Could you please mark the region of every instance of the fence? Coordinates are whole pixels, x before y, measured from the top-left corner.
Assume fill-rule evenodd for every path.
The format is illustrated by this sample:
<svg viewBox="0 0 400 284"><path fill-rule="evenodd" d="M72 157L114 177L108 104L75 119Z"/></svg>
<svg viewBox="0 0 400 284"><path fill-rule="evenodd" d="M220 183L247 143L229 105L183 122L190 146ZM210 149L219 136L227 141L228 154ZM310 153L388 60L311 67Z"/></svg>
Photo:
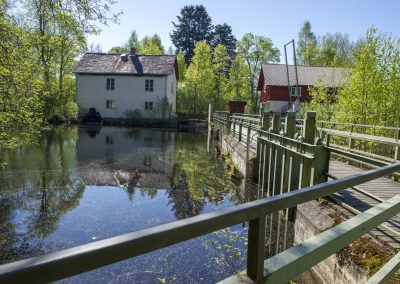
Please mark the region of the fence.
<svg viewBox="0 0 400 284"><path fill-rule="evenodd" d="M230 226L249 221L247 263L247 275L256 282L265 281L269 283L285 283L301 272L308 269L333 253L352 242L400 211L400 197L395 197L305 242L264 261L264 236L266 215L281 210L357 185L400 170L400 164L398 163L338 180L323 183L299 190L217 211L135 232L36 257L0 266L0 283L40 283L54 281L153 251ZM400 256L397 255L377 273L378 282L394 273L399 265ZM264 269L268 272L265 276Z"/></svg>

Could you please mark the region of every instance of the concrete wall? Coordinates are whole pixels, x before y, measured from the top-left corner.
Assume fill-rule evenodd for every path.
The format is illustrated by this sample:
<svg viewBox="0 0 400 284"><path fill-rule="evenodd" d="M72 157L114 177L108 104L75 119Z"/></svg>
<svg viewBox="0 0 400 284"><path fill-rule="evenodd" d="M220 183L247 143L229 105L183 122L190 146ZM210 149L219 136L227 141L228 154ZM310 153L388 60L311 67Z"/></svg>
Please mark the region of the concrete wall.
<svg viewBox="0 0 400 284"><path fill-rule="evenodd" d="M230 154L234 163L238 168L240 172L246 179L253 180L256 172L256 162L255 164L256 157L256 153L250 148L249 155L249 161L247 165L246 164L247 147L240 142L236 139L229 135L222 136L222 145L221 145L223 152ZM246 167L249 168L246 176Z"/></svg>
<svg viewBox="0 0 400 284"><path fill-rule="evenodd" d="M176 84L175 73L168 76L128 76L84 75L76 74L76 80L77 102L80 109L84 112L93 107L100 113L102 117L111 118L125 118L128 112L138 109L144 118L162 118L161 105L162 100L166 95L168 100L172 105L172 111L175 111L176 99ZM145 79L153 79L153 92L145 92ZM114 78L115 82L114 90L106 90L106 82L107 78ZM115 109L110 109L106 108L106 100L115 100ZM145 110L145 102L153 102L153 110ZM175 87L172 89L172 84Z"/></svg>
<svg viewBox="0 0 400 284"><path fill-rule="evenodd" d="M321 207L318 201L311 201L297 206L297 212L295 226L295 238L294 240L296 244L301 243L314 236L334 226L334 220L330 215L336 211L327 207ZM322 283L334 283L336 284L341 283L345 284L350 283L366 283L370 277L365 272L361 272L357 267L343 266L341 267L335 253L328 258L316 265L312 269L312 273L319 278Z"/></svg>

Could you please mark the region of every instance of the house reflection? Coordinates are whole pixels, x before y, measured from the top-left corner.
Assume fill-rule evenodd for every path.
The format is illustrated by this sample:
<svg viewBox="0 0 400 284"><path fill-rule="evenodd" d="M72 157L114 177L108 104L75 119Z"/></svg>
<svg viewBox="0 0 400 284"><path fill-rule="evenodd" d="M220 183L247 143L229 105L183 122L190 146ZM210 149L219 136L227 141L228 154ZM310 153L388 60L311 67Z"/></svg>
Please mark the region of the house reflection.
<svg viewBox="0 0 400 284"><path fill-rule="evenodd" d="M175 142L175 132L168 130L164 130L137 128L132 129L111 127L103 127L94 138L84 129L79 131L79 139L77 145L77 152L79 164L79 174L86 185L110 185L123 186L129 188L135 187L158 188L171 188L170 180L172 173L174 160Z"/></svg>

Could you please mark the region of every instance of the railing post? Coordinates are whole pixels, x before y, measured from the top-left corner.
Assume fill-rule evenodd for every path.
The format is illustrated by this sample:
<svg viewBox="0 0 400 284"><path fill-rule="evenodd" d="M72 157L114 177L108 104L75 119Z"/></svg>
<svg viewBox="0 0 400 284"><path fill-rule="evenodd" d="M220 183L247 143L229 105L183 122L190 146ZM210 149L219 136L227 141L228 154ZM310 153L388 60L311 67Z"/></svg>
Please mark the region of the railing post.
<svg viewBox="0 0 400 284"><path fill-rule="evenodd" d="M239 120L239 128L238 141L241 141L242 135L242 123L240 119Z"/></svg>
<svg viewBox="0 0 400 284"><path fill-rule="evenodd" d="M354 147L354 141L352 137L350 137L349 143L348 147L349 151ZM352 124L351 123L350 131L350 135L352 135L353 131L353 129L354 125Z"/></svg>
<svg viewBox="0 0 400 284"><path fill-rule="evenodd" d="M304 142L308 144L314 144L315 135L316 121L316 112L314 111L307 111L306 114L304 122L303 133ZM306 187L311 185L312 183L311 172L312 162L310 159L304 158L303 157L302 174L300 187Z"/></svg>
<svg viewBox="0 0 400 284"><path fill-rule="evenodd" d="M259 218L255 219L249 221L248 242L247 265L247 274L254 282L259 283L261 282L264 276L264 252L265 236L266 216L260 216Z"/></svg>
<svg viewBox="0 0 400 284"><path fill-rule="evenodd" d="M235 137L236 127L236 118L233 118L233 135L231 136Z"/></svg>
<svg viewBox="0 0 400 284"><path fill-rule="evenodd" d="M209 103L208 114L208 125L211 125L212 120L213 108L213 103L211 102Z"/></svg>
<svg viewBox="0 0 400 284"><path fill-rule="evenodd" d="M261 127L261 128L263 131L267 131L269 129L270 117L269 112L264 112L262 116Z"/></svg>
<svg viewBox="0 0 400 284"><path fill-rule="evenodd" d="M268 188L269 180L268 180L270 164L270 144L268 143L264 140L264 141L258 144L257 147L259 147L260 146L264 148L259 152L263 155L260 157L262 159L260 163L259 162L260 167L263 167L259 171L260 174L259 179L259 183L261 183L262 195L260 196L264 197L264 191L269 189ZM269 112L264 112L263 115L261 129L263 131L268 131L270 123L270 116ZM263 134L261 136L265 138L267 136Z"/></svg>
<svg viewBox="0 0 400 284"><path fill-rule="evenodd" d="M397 162L398 161L400 160L400 146L396 146L395 150L395 154L394 158ZM397 132L397 142L400 143L400 128Z"/></svg>
<svg viewBox="0 0 400 284"><path fill-rule="evenodd" d="M250 122L247 127L247 131L246 148L246 175L245 177L247 181L249 178L249 149L250 145L251 127L251 122Z"/></svg>

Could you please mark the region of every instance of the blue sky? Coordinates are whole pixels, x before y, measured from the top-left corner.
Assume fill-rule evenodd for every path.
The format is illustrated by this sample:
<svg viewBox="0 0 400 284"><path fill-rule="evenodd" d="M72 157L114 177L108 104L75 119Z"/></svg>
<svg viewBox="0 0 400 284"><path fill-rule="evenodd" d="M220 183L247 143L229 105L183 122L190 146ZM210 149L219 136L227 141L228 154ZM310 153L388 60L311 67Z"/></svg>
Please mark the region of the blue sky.
<svg viewBox="0 0 400 284"><path fill-rule="evenodd" d="M318 0L280 0L272 1L268 0L260 1L251 0L243 1L223 1L219 0L207 1L191 1L187 0L157 1L153 0L139 1L120 0L112 9L117 10L123 10L124 14L120 18L120 25L111 24L107 27L103 27L101 34L97 36L89 36L88 43L101 44L104 53L112 47L123 44L127 39L131 30L135 29L140 37L156 33L160 36L166 49L171 45L169 34L173 29L172 21L176 21L181 9L185 5L203 4L211 17L214 25L221 24L225 22L230 25L236 38L240 39L245 33L249 32L271 38L275 46L283 52L283 45L292 39L297 39L297 34L302 24L306 19L311 22L314 33L318 36L330 32L337 32L348 33L351 39L355 41L363 36L369 27L374 26L381 31L392 33L395 37L400 38L400 0L334 0L328 1Z"/></svg>

